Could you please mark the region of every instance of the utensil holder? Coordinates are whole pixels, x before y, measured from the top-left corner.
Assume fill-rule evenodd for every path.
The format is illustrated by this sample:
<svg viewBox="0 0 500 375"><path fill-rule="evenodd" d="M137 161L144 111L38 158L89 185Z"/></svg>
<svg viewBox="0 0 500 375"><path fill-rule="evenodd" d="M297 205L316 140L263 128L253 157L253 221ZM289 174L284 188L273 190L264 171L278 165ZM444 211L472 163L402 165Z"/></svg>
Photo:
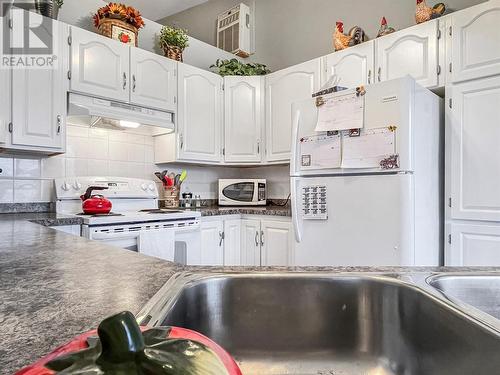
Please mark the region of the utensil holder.
<svg viewBox="0 0 500 375"><path fill-rule="evenodd" d="M174 186L170 187L168 187L164 186L163 192L163 196L166 208L178 208L180 204L180 190L179 188Z"/></svg>

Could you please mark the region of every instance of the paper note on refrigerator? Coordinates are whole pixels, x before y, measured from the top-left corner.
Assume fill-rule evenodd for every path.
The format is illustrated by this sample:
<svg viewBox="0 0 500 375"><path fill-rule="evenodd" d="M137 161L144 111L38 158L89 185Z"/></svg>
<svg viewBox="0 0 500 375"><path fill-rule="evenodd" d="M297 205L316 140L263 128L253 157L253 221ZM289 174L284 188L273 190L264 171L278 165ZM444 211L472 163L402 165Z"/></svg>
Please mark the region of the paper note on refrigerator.
<svg viewBox="0 0 500 375"><path fill-rule="evenodd" d="M334 132L334 134L326 134L314 136L303 137L300 141L300 160L301 170L331 169L340 168L341 166L341 140L339 132Z"/></svg>
<svg viewBox="0 0 500 375"><path fill-rule="evenodd" d="M330 97L323 97L323 103L318 108L318 119L315 131L335 131L349 129L359 129L364 127L364 105L365 107L364 95L362 95L355 89L344 91L340 94Z"/></svg>
<svg viewBox="0 0 500 375"><path fill-rule="evenodd" d="M396 129L392 127L385 127L376 129L362 130L358 136L352 136L349 131L342 132L342 147L343 151L342 160L342 168L349 169L375 168L388 169L387 166L398 162L396 152Z"/></svg>

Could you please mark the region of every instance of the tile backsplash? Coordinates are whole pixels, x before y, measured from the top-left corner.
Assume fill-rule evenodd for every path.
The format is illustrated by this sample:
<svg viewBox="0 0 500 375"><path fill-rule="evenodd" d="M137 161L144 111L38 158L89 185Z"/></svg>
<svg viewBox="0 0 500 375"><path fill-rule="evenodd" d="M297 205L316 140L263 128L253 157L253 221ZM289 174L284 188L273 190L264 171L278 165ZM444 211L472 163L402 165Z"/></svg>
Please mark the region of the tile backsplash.
<svg viewBox="0 0 500 375"><path fill-rule="evenodd" d="M154 172L166 169L177 172L186 169L189 175L183 186L183 191L189 191L195 194L200 194L203 199L218 199L218 178L266 178L268 182L268 194L271 199L285 199L289 193L288 167L284 166L249 168L237 168L210 166L195 166L179 164L154 165L154 140L152 136L138 130L124 131L91 128L84 126L67 124L67 150L66 154L49 157L9 156L0 156L0 203L54 202L55 198L53 178L67 178L71 181L71 177L80 176L104 176L141 178L156 181Z"/></svg>

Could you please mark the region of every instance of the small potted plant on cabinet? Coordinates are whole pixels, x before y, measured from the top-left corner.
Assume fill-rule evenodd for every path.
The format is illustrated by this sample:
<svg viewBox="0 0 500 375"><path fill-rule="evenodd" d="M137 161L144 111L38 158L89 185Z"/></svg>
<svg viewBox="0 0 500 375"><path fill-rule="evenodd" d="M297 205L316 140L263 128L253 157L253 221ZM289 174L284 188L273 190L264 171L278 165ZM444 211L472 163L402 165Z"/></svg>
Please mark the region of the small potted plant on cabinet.
<svg viewBox="0 0 500 375"><path fill-rule="evenodd" d="M161 30L159 36L159 42L161 47L164 51L166 57L178 61L183 61L183 50L189 46L189 39L186 31L180 28L169 26L164 26Z"/></svg>

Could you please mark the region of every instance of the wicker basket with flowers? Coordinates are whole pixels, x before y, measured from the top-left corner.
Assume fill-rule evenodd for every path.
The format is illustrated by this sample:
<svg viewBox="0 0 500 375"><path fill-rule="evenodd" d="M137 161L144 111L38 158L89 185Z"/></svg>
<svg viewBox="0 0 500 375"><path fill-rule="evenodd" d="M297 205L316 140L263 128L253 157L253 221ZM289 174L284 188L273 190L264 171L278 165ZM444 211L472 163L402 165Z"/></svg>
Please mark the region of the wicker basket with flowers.
<svg viewBox="0 0 500 375"><path fill-rule="evenodd" d="M97 28L100 34L119 41L137 46L138 42L138 30L145 25L144 21L139 11L132 7L124 5L125 4L112 2L101 8L99 8L93 18L95 27Z"/></svg>

